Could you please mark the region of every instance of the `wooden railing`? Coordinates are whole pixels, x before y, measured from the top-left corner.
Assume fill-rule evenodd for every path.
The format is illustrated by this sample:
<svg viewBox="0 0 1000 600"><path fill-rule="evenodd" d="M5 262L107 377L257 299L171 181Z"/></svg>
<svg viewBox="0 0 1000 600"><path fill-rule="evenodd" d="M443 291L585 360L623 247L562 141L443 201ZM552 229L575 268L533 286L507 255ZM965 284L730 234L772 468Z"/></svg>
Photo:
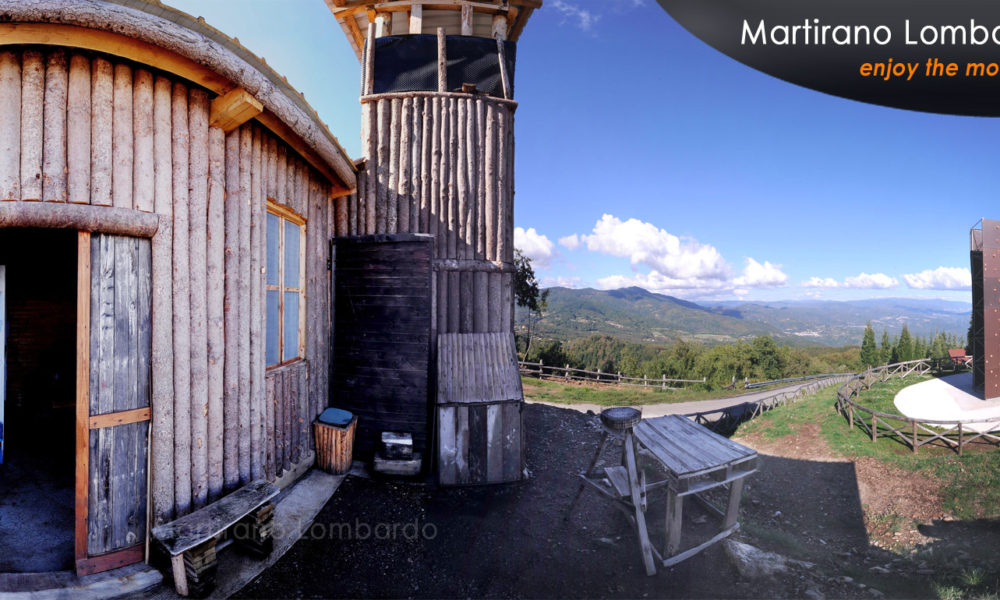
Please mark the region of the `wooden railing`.
<svg viewBox="0 0 1000 600"><path fill-rule="evenodd" d="M871 368L854 376L837 390L837 410L846 418L851 429L856 425L868 434L873 442L880 437L891 437L911 448L915 454L921 446L933 443L940 444L956 450L960 456L966 445L973 441L980 440L1000 444L1000 436L992 433L975 431L969 425L985 423L983 419L950 420L915 419L897 414L881 412L865 406L859 402L860 393L867 390L875 383L887 381L891 378L904 378L914 374L921 375L931 373L938 374L961 371L967 368L968 356L961 364L957 364L951 359L924 359Z"/></svg>
<svg viewBox="0 0 1000 600"><path fill-rule="evenodd" d="M818 379L808 384L793 390L781 390L767 396L757 399L719 409L689 413L684 415L711 430L728 435L735 431L739 424L752 419L771 409L788 404L806 395L811 394L827 387L849 380L854 374L836 374L822 379Z"/></svg>
<svg viewBox="0 0 1000 600"><path fill-rule="evenodd" d="M620 385L628 385L642 387L658 387L662 389L678 389L674 386L667 384L705 383L708 379L687 379L667 378L664 373L660 378L637 377L623 376L620 372L612 373L571 368L567 365L563 367L544 365L542 361L536 362L519 361L520 372L525 375L554 380L573 381L584 381Z"/></svg>

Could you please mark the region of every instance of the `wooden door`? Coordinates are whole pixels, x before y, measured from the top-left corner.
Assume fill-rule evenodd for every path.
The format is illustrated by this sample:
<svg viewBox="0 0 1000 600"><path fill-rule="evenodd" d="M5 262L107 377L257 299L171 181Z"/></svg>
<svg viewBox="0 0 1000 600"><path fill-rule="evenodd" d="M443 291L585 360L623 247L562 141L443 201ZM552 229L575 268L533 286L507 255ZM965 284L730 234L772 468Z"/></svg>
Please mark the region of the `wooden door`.
<svg viewBox="0 0 1000 600"><path fill-rule="evenodd" d="M151 307L151 242L147 239L80 232L79 236L78 271L76 542L76 567L79 575L102 571L144 560L147 530L147 488L150 403Z"/></svg>

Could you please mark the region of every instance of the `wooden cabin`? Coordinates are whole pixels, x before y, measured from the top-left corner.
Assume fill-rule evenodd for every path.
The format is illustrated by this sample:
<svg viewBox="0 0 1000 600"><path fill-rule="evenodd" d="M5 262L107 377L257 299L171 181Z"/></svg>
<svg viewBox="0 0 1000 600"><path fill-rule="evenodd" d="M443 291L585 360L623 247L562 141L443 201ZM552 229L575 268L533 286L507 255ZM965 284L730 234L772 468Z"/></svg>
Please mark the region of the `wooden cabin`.
<svg viewBox="0 0 1000 600"><path fill-rule="evenodd" d="M258 57L203 22L159 4L136 1L1 0L0 43L0 296L4 296L6 343L2 470L26 476L16 481L51 479L40 514L56 516L57 525L37 536L27 513L18 513L20 537L0 530L0 571L19 570L17 558L50 541L59 562L46 570L74 569L83 575L143 560L150 527L193 511L256 478L288 483L314 463L310 423L329 403L331 298L329 239L346 232L348 196L356 191L356 167L304 99ZM0 512L17 503L20 492L11 475L0 492Z"/></svg>

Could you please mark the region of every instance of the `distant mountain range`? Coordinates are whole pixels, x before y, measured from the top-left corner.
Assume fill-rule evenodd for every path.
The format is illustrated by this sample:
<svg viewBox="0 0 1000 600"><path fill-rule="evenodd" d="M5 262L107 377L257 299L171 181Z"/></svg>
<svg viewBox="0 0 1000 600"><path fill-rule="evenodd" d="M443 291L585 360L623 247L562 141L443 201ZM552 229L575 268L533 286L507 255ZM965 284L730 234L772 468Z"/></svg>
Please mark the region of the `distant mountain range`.
<svg viewBox="0 0 1000 600"><path fill-rule="evenodd" d="M797 346L860 344L866 322L871 321L878 336L885 329L892 335L898 334L905 322L913 335L927 336L939 331L965 335L972 310L967 303L938 300L906 299L880 299L849 301L824 301L820 300L753 302L728 301L700 304L652 292L636 287L613 290L555 288L549 288L548 310L536 327L542 337L565 340L599 334L606 334L636 342L667 344L679 339L708 343L725 343L765 334L770 335L780 342ZM523 325L526 313L518 311L518 325Z"/></svg>

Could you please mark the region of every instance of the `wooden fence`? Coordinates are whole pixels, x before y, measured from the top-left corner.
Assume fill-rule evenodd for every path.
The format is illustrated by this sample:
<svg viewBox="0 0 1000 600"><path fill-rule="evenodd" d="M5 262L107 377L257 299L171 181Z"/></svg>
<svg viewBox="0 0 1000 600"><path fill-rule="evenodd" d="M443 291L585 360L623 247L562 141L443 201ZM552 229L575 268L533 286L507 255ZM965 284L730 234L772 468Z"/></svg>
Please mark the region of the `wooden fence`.
<svg viewBox="0 0 1000 600"><path fill-rule="evenodd" d="M964 370L967 365L967 360L962 364L956 364L952 359L923 359L871 368L854 376L837 390L837 410L847 419L851 430L856 425L867 433L874 443L879 437L889 436L909 447L916 453L920 447L932 443L954 449L961 455L966 444L978 440L1000 444L1000 435L976 431L971 425L985 422L981 419L953 420L940 420L914 419L901 415L877 411L857 402L861 392L869 389L874 383L887 381L891 378L904 378L914 374L921 375L930 373L939 374Z"/></svg>
<svg viewBox="0 0 1000 600"><path fill-rule="evenodd" d="M735 431L739 424L757 417L767 411L779 406L783 406L800 398L835 384L845 382L852 378L854 374L837 374L813 381L807 385L791 390L780 390L770 395L757 399L719 409L690 413L684 415L699 424L718 433L729 434Z"/></svg>
<svg viewBox="0 0 1000 600"><path fill-rule="evenodd" d="M542 361L536 362L519 361L520 372L524 375L534 376L540 378L569 381L584 381L620 385L628 385L642 387L658 387L665 390L678 388L667 384L705 383L707 378L697 379L686 379L668 378L662 374L660 378L636 377L623 376L620 372L610 373L571 368L567 365L563 367L544 365Z"/></svg>

